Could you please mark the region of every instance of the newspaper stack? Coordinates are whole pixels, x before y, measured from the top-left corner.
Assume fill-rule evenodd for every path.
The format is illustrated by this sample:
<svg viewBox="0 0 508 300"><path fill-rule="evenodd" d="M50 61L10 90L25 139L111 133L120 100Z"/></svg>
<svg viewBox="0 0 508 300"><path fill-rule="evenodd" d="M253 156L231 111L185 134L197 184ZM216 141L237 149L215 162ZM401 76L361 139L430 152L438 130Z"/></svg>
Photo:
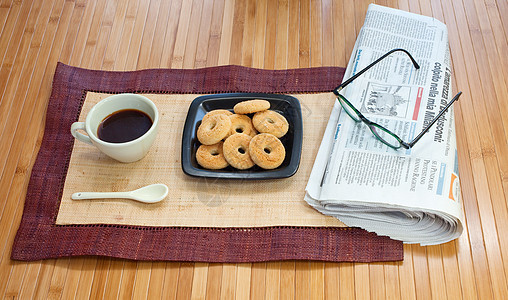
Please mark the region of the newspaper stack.
<svg viewBox="0 0 508 300"><path fill-rule="evenodd" d="M333 216L349 226L358 227L408 243L417 243L429 245L444 243L459 237L463 229L463 216L458 173L455 128L453 106L441 117L414 147L408 150L390 148L377 140L363 122L355 123L342 109L337 100L334 106L307 185L305 199L310 205L323 214ZM407 55L399 52L391 55L351 83L341 93L369 119L390 129L406 141L411 141L424 127L452 98L450 55L446 26L435 19L371 4L366 15L365 22L360 32L343 79L348 78L391 49L400 48L408 50L422 67L416 71Z"/></svg>

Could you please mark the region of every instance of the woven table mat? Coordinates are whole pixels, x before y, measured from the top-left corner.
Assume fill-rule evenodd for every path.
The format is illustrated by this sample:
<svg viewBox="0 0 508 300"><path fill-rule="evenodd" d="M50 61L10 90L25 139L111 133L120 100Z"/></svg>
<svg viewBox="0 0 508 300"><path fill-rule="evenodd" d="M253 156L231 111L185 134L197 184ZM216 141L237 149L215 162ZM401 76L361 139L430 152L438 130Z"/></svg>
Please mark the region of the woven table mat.
<svg viewBox="0 0 508 300"><path fill-rule="evenodd" d="M335 67L283 70L264 70L233 66L227 66L188 70L157 69L126 72L114 72L87 70L69 66L59 63L55 72L52 95L49 100L44 137L30 178L22 220L14 242L11 258L18 260L34 260L69 256L92 255L106 256L138 260L161 260L217 262L248 262L295 259L300 260L345 261L364 262L401 260L403 256L402 243L355 228L340 227L340 221L319 217L320 221L297 226L293 222L280 221L274 226L241 224L228 226L204 223L195 226L191 224L169 225L165 223L145 225L133 225L129 222L95 221L71 221L57 222L67 175L71 167L74 139L69 131L70 125L79 118L88 94L132 92L147 94L201 94L231 92L254 92L296 94L304 94L330 91L341 81L344 69ZM308 174L296 174L303 177L298 184L303 193ZM170 170L185 180L185 176L178 167ZM302 198L290 200L300 204L304 202ZM117 202L121 205L133 205L129 202ZM180 135L172 137L175 141L182 139ZM170 196L164 201L172 201ZM320 135L315 146L319 145ZM315 152L310 159L314 160ZM192 189L192 184L186 188Z"/></svg>
<svg viewBox="0 0 508 300"><path fill-rule="evenodd" d="M321 138L325 129L331 106L335 100L333 93L296 94L303 108L303 142L300 166L297 173L290 178L266 180L237 180L196 178L184 174L181 169L181 145L183 128L187 112L193 99L200 95L190 94L142 94L154 102L159 111L160 117L158 137L146 157L134 163L124 164L109 158L94 147L82 142L75 142L70 160L56 223L60 225L100 223L126 225L206 227L252 227L275 226L327 226L346 227L338 219L319 213L303 200L305 192L304 188L308 180ZM170 187L169 197L163 201L150 205L123 199L76 201L71 199L72 193L82 191L98 192L103 191L124 191L133 190L154 183L164 183ZM84 121L89 110L98 102L111 94L88 92L78 121Z"/></svg>

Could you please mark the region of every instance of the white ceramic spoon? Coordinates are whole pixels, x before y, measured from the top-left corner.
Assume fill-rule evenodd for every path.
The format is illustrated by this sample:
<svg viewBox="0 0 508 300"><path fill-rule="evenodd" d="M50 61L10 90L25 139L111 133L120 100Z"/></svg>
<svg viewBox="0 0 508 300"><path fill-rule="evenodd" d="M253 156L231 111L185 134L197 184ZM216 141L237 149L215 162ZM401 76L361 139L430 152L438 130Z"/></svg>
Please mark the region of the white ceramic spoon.
<svg viewBox="0 0 508 300"><path fill-rule="evenodd" d="M71 198L74 200L93 199L118 198L129 199L145 203L154 203L158 202L162 200L167 196L168 192L168 187L164 184L152 184L132 191L124 192L80 192L72 194Z"/></svg>

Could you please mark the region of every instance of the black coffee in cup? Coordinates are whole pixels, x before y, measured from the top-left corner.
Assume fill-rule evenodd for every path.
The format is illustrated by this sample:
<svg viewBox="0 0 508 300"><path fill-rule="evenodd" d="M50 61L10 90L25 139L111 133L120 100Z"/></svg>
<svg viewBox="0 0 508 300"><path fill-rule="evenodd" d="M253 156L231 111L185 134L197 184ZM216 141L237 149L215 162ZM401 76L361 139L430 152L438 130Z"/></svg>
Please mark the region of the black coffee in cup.
<svg viewBox="0 0 508 300"><path fill-rule="evenodd" d="M112 143L122 143L134 140L140 137L150 129L153 123L152 119L145 113L139 110L133 109L124 109L112 113L102 120L98 127L97 134L100 140Z"/></svg>

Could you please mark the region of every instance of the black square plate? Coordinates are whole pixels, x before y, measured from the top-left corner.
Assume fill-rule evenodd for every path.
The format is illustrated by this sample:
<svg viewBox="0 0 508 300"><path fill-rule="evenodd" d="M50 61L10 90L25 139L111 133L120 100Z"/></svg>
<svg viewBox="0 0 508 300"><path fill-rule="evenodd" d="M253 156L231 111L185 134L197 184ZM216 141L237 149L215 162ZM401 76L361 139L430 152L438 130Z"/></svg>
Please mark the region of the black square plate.
<svg viewBox="0 0 508 300"><path fill-rule="evenodd" d="M298 99L287 95L252 93L232 93L230 94L218 94L201 96L194 99L190 106L185 123L182 138L182 168L185 174L198 177L236 179L265 179L286 178L295 174L299 166L302 147L302 120L301 107ZM271 170L266 170L259 167L255 166L247 170L237 170L230 166L221 170L209 170L201 167L197 162L195 155L200 143L197 138L197 130L204 115L211 110L220 109L226 109L232 111L235 104L245 100L262 99L269 101L271 105L270 109L276 111L284 116L289 123L289 129L286 135L280 139L286 150L286 156L284 161L278 168Z"/></svg>

